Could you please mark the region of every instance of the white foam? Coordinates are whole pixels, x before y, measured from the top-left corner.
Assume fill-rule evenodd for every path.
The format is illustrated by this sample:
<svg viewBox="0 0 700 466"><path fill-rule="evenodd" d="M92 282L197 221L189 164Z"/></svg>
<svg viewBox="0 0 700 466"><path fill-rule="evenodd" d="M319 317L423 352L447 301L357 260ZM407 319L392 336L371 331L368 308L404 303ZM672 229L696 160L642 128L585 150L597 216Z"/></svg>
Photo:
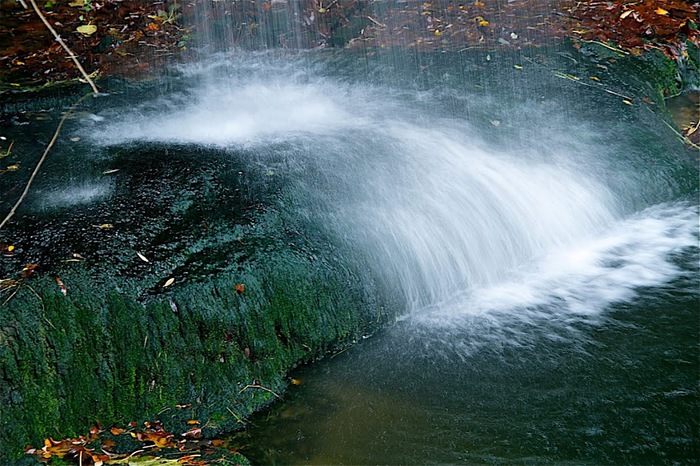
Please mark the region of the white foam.
<svg viewBox="0 0 700 466"><path fill-rule="evenodd" d="M296 139L310 135L323 136L367 124L362 111L372 106L371 89L360 88L316 77L312 79L293 65L281 66L277 63L264 60L251 59L244 63L238 60L239 67L227 74L225 64L212 64L186 67L185 74L198 80L196 86L183 93L174 93L154 99L128 111L107 112L103 124L88 128L86 136L103 145L112 145L138 141L146 141L226 147L249 147Z"/></svg>
<svg viewBox="0 0 700 466"><path fill-rule="evenodd" d="M542 324L548 322L570 323L576 321L593 322L613 304L632 301L644 287L660 287L688 273L698 273L681 266L676 262L679 256L698 250L698 207L684 202L678 202L654 206L616 223L609 229L587 240L555 248L542 257L516 272L507 280L490 286L473 288L454 296L450 300L417 311L408 318L414 323L432 328L461 328L488 323L492 337L501 332L502 327L513 327L514 323Z"/></svg>

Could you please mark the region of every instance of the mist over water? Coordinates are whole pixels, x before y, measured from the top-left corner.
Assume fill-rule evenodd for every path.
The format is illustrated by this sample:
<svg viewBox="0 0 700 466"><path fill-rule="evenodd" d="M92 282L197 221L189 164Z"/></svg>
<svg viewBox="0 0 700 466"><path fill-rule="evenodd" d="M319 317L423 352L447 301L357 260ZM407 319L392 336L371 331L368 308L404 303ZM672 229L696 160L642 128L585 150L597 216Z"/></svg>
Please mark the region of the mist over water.
<svg viewBox="0 0 700 466"><path fill-rule="evenodd" d="M302 58L282 60L254 53L183 68L182 77L197 84L145 103L140 108L108 112L89 129L92 139L104 145L147 142L199 145L244 153L262 171L291 180L298 214L327 230L355 254L365 256L390 287L400 290L410 307L411 320L422 325L451 326L468 316L514 314L525 320L538 314L543 304L556 303L557 314L587 316L601 312L608 304L633 299L635 288L666 283L680 273L672 262L673 254L697 244L697 207L683 202L653 206L636 213L627 198L644 197L643 190L654 191L656 180L621 195L640 175L601 143L587 124L569 116L553 102L522 102L516 108L492 95L456 93L454 89L420 91L349 79L318 62ZM442 103L456 100L470 112L450 112Z"/></svg>

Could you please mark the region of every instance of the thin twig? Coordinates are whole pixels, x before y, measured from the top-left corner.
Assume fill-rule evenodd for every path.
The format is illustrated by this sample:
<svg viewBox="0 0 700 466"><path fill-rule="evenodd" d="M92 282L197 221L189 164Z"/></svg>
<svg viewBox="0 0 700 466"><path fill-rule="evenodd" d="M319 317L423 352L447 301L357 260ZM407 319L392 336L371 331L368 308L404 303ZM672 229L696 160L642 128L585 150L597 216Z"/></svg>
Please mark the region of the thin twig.
<svg viewBox="0 0 700 466"><path fill-rule="evenodd" d="M596 89L599 89L605 92L631 101L634 98L611 90L604 87L600 84L594 85L583 81L579 78L575 76L567 74L557 71L553 71L554 76L561 78L570 80L578 84Z"/></svg>
<svg viewBox="0 0 700 466"><path fill-rule="evenodd" d="M16 203L0 225L1 230L15 213L17 209L26 196L39 170L57 139L61 129L67 118L78 106L85 99L93 94L86 94L68 109L61 119L53 136L36 166L22 194Z"/></svg>
<svg viewBox="0 0 700 466"><path fill-rule="evenodd" d="M76 56L54 29L47 20L38 7L35 0L29 0L34 10L39 17L52 34L57 42L62 46L76 65L78 69L92 89L94 94L99 94L99 92L93 81L80 63Z"/></svg>
<svg viewBox="0 0 700 466"><path fill-rule="evenodd" d="M387 25L380 22L379 22L370 16L367 16L367 17L371 22L380 27L384 29L388 28L387 27Z"/></svg>
<svg viewBox="0 0 700 466"><path fill-rule="evenodd" d="M662 119L662 122L675 133L676 136L681 139L681 141L695 149L700 149L700 146L699 146L693 142L687 137L677 130L670 124L666 121Z"/></svg>
<svg viewBox="0 0 700 466"><path fill-rule="evenodd" d="M4 153L0 153L0 158L2 158L6 157L10 155L15 141L12 141L9 146L7 150L4 151Z"/></svg>
<svg viewBox="0 0 700 466"><path fill-rule="evenodd" d="M36 296L40 303L42 310L42 314L44 319L50 326L56 330L56 328L52 322L46 317L46 309L43 300L39 294L29 285L20 280L4 279L0 279L0 293L4 292L9 289L14 288L14 290L11 294L0 306L0 308L4 307L19 291L20 287L25 286Z"/></svg>
<svg viewBox="0 0 700 466"><path fill-rule="evenodd" d="M226 408L229 412L230 413L235 417L238 423L244 424L244 423L239 416L234 413L229 407L226 407Z"/></svg>
<svg viewBox="0 0 700 466"><path fill-rule="evenodd" d="M275 396L276 398L281 399L281 397L273 391L270 389L257 384L252 384L254 385L247 385L242 389L239 392L239 394L246 390L251 388L260 389L268 392Z"/></svg>
<svg viewBox="0 0 700 466"><path fill-rule="evenodd" d="M613 46L607 44L603 42L594 40L586 40L580 39L581 42L588 43L596 44L606 48L617 53L620 53L625 55L629 55L630 53L626 51Z"/></svg>
<svg viewBox="0 0 700 466"><path fill-rule="evenodd" d="M7 299L0 305L0 307L4 307L18 292L19 290L19 285L17 285L17 286Z"/></svg>
<svg viewBox="0 0 700 466"><path fill-rule="evenodd" d="M330 358L332 359L341 354L347 351L348 349L347 347L333 354Z"/></svg>

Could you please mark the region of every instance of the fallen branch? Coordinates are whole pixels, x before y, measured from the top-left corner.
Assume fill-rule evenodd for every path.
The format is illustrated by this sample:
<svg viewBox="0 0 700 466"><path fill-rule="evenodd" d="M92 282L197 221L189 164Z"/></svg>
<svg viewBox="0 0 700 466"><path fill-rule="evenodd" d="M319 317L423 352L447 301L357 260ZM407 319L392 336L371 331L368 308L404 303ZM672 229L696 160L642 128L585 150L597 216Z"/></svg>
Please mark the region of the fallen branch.
<svg viewBox="0 0 700 466"><path fill-rule="evenodd" d="M0 224L0 228L1 230L15 213L17 209L26 196L34 180L52 147L56 141L64 123L68 117L78 106L84 100L92 94L86 94L68 109L61 119L53 136L36 166L20 197L8 214ZM33 4L35 0L31 0Z"/></svg>
<svg viewBox="0 0 700 466"><path fill-rule="evenodd" d="M99 94L99 92L93 81L80 63L76 56L50 24L38 7L35 0L30 0L31 5L36 13L54 37L57 42L62 46L76 65L78 69L92 89L95 95ZM23 6L27 8L26 3L22 2Z"/></svg>

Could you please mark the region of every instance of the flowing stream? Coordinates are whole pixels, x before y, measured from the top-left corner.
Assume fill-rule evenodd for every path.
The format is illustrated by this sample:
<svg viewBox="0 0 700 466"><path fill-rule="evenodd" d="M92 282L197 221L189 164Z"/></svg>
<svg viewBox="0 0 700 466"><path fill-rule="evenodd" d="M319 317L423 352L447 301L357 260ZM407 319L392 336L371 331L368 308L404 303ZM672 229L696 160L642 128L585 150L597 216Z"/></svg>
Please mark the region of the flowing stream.
<svg viewBox="0 0 700 466"><path fill-rule="evenodd" d="M116 107L85 123L84 134L104 147L146 142L213 147L243 155L260 171L289 180L286 197L290 210L336 240L339 254L365 258L376 275L405 301L407 308L394 327L342 354L298 371L285 400L255 418L245 434L243 451L259 464L419 464L452 463L503 464L693 463L698 457L698 222L697 173L677 161L682 155L667 152L672 138L649 112L630 108L608 94L557 77L551 72L572 61L561 51L543 66L515 67L521 56L457 55L420 64L412 78L390 67L391 61L297 55L280 59L273 54L233 54L182 69L173 89L133 108Z"/></svg>

